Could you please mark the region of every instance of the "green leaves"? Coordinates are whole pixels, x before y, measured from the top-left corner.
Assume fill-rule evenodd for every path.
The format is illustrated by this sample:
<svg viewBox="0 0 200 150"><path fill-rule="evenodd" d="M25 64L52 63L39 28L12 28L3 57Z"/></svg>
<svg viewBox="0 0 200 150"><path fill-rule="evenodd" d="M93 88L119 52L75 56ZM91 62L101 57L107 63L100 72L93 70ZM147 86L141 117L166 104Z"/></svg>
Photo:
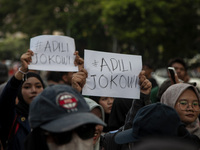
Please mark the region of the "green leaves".
<svg viewBox="0 0 200 150"><path fill-rule="evenodd" d="M4 38L7 32L12 33L20 31L28 35L28 39L34 36L42 34L53 34L54 31L59 31L66 35L75 38L77 50L82 54L84 48L108 51L112 51L123 53L138 54L142 55L144 60L150 59L154 60L157 64L164 65L168 59L175 56L184 57L191 57L199 51L199 45L197 41L200 30L197 29L200 23L200 15L196 12L200 12L200 0L118 0L70 0L66 1L62 0L45 0L41 1L29 0L21 0L17 1L9 0L0 0L0 30ZM162 51L158 48L162 46Z"/></svg>

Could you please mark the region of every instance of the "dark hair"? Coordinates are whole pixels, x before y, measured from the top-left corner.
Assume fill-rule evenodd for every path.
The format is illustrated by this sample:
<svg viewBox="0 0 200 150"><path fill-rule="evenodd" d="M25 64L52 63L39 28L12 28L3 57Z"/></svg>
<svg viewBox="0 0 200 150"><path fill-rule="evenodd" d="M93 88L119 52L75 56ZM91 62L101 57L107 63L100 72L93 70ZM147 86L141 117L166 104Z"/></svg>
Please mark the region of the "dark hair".
<svg viewBox="0 0 200 150"><path fill-rule="evenodd" d="M89 96L89 98L93 100L97 103L99 104L99 101L101 97L97 96Z"/></svg>
<svg viewBox="0 0 200 150"><path fill-rule="evenodd" d="M143 62L143 66L146 66L150 69L154 70L154 68L151 61L145 61L147 62Z"/></svg>
<svg viewBox="0 0 200 150"><path fill-rule="evenodd" d="M62 76L66 74L67 76L68 72L61 72L49 71L48 73L47 71L46 77L47 81L51 80L55 82L58 82L62 80Z"/></svg>
<svg viewBox="0 0 200 150"><path fill-rule="evenodd" d="M169 60L168 65L168 67L171 67L174 63L178 63L182 65L183 65L184 68L187 72L187 66L185 62L182 58L176 57L178 58L173 58Z"/></svg>
<svg viewBox="0 0 200 150"><path fill-rule="evenodd" d="M0 62L0 84L1 84L7 81L8 79L8 69L6 65Z"/></svg>

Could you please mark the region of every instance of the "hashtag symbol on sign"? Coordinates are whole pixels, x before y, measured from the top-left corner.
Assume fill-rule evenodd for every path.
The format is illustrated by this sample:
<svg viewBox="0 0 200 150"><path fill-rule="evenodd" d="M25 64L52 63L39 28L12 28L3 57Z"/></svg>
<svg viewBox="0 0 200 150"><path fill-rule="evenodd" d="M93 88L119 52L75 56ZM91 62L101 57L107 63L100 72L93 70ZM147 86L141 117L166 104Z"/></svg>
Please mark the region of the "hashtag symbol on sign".
<svg viewBox="0 0 200 150"><path fill-rule="evenodd" d="M93 63L92 62L93 66L97 67L98 63L95 59Z"/></svg>
<svg viewBox="0 0 200 150"><path fill-rule="evenodd" d="M42 43L43 42L38 41L36 44L36 50L40 50Z"/></svg>

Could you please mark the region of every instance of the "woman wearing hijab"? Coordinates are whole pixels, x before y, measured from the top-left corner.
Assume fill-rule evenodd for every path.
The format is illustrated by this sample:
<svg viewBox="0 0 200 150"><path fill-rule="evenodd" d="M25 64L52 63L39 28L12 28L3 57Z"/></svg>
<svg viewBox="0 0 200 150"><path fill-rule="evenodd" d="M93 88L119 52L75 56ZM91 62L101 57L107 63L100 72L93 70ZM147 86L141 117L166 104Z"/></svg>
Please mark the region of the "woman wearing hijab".
<svg viewBox="0 0 200 150"><path fill-rule="evenodd" d="M44 88L44 84L41 78L38 74L32 72L28 72L28 66L31 61L32 61L31 57L34 53L30 50L27 51L27 52L22 55L20 60L22 65L12 78L9 80L2 93L0 97L0 117L1 131L0 136L2 144L5 150L6 149L19 150L23 150L24 141L29 132L31 131L30 126L28 121L29 107L29 106L32 101L38 94L42 92Z"/></svg>
<svg viewBox="0 0 200 150"><path fill-rule="evenodd" d="M177 112L178 113L181 120L186 126L186 128L189 132L194 137L194 141L196 141L196 143L200 145L200 126L198 117L200 113L200 98L199 94L197 90L193 85L185 83L179 83L171 86L164 92L161 98L161 103L163 103L174 108Z"/></svg>
<svg viewBox="0 0 200 150"><path fill-rule="evenodd" d="M105 133L109 131L110 131L109 124L109 119L111 112L113 104L115 100L113 97L108 97L92 96L88 96L98 104L101 105L104 110L104 114L105 118L104 121L107 125L107 126L103 128L103 132Z"/></svg>

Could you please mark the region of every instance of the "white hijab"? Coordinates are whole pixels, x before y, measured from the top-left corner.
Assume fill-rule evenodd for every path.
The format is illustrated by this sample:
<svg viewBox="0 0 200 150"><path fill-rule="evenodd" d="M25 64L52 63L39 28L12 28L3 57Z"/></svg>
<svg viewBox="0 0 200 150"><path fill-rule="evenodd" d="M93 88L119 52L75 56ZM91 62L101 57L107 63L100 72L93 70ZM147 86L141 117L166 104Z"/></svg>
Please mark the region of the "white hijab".
<svg viewBox="0 0 200 150"><path fill-rule="evenodd" d="M181 94L187 89L190 88L194 91L197 96L197 97L200 102L200 96L196 88L190 84L186 83L180 83L172 85L163 93L163 94L161 98L160 102L165 104L174 108L176 103L176 102ZM200 139L200 125L198 117L194 122L186 126L186 128L190 133L195 135L199 137Z"/></svg>

